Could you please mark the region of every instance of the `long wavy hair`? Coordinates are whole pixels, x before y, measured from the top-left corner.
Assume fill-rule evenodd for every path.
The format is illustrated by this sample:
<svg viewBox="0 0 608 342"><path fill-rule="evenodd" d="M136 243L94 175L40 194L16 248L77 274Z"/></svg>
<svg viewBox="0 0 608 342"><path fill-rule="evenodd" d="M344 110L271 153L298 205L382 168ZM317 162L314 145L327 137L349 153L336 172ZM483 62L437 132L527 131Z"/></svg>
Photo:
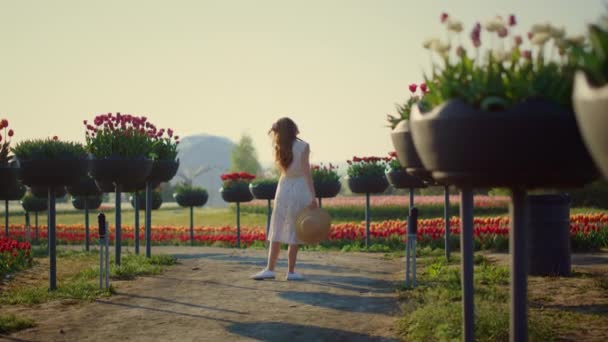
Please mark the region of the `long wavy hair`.
<svg viewBox="0 0 608 342"><path fill-rule="evenodd" d="M298 128L294 121L287 117L283 117L276 121L272 126L268 133L272 136L275 161L281 170L286 171L293 160L293 153L292 148L293 144L296 139L299 132Z"/></svg>

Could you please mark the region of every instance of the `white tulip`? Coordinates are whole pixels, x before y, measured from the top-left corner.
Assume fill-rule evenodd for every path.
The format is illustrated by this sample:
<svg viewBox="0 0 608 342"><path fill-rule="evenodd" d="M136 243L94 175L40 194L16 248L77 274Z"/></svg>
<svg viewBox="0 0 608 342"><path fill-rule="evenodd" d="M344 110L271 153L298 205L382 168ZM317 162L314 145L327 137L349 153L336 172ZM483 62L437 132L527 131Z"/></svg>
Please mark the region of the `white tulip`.
<svg viewBox="0 0 608 342"><path fill-rule="evenodd" d="M439 39L435 38L431 38L429 39L428 39L423 42L423 46L425 49L429 49L434 50L434 47L439 43Z"/></svg>
<svg viewBox="0 0 608 342"><path fill-rule="evenodd" d="M562 38L565 36L565 30L562 26L561 28L552 27L551 34L552 37L557 39Z"/></svg>
<svg viewBox="0 0 608 342"><path fill-rule="evenodd" d="M447 25L448 29L449 30L458 33L462 32L463 28L463 26L462 22L456 20L448 19Z"/></svg>
<svg viewBox="0 0 608 342"><path fill-rule="evenodd" d="M486 22L484 26L487 31L492 32L496 32L505 26L503 21L499 18L495 18Z"/></svg>
<svg viewBox="0 0 608 342"><path fill-rule="evenodd" d="M584 44L586 39L587 38L583 35L579 35L575 36L567 37L566 40L567 41L573 44L580 45Z"/></svg>
<svg viewBox="0 0 608 342"><path fill-rule="evenodd" d="M549 33L541 32L534 34L532 39L532 43L535 45L539 45L541 46L545 44L551 37L551 36Z"/></svg>
<svg viewBox="0 0 608 342"><path fill-rule="evenodd" d="M536 24L532 26L531 33L532 31L535 35L539 33L551 33L552 31L552 27L550 23L544 23L542 24Z"/></svg>

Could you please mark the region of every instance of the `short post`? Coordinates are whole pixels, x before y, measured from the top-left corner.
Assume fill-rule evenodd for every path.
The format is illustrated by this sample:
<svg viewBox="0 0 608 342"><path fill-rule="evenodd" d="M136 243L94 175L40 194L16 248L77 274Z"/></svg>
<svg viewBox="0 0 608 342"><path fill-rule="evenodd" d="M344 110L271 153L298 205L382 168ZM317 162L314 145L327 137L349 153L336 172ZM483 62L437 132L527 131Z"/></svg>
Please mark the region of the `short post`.
<svg viewBox="0 0 608 342"><path fill-rule="evenodd" d="M414 188L409 188L409 209L410 211L413 207L414 209Z"/></svg>
<svg viewBox="0 0 608 342"><path fill-rule="evenodd" d="M474 342L474 295L473 274L474 270L473 257L473 229L473 192L471 187L466 187L461 189L461 201L460 205L461 227L460 243L462 256L461 263L462 285L463 297L462 295L463 309L463 342Z"/></svg>
<svg viewBox="0 0 608 342"><path fill-rule="evenodd" d="M527 290L528 256L526 234L527 213L526 192L522 189L512 189L512 204L510 208L510 235L511 273L510 331L510 341L528 341L527 326Z"/></svg>
<svg viewBox="0 0 608 342"><path fill-rule="evenodd" d="M122 242L121 237L121 188L120 184L116 183L115 190L115 250L115 264L120 267L121 259L121 246Z"/></svg>
<svg viewBox="0 0 608 342"><path fill-rule="evenodd" d="M38 242L39 238L38 220L38 213L36 210L35 215L35 241Z"/></svg>
<svg viewBox="0 0 608 342"><path fill-rule="evenodd" d="M191 245L194 245L194 232L193 215L193 206L190 206L190 237Z"/></svg>
<svg viewBox="0 0 608 342"><path fill-rule="evenodd" d="M106 248L105 257L105 268L106 272L105 273L106 289L109 289L109 275L110 271L109 260L109 233L107 234L105 236L105 250ZM108 227L108 223L106 221L106 231L110 232L109 231Z"/></svg>
<svg viewBox="0 0 608 342"><path fill-rule="evenodd" d="M5 235L8 239L9 235L9 201L7 200L5 200Z"/></svg>
<svg viewBox="0 0 608 342"><path fill-rule="evenodd" d="M88 200L88 196L85 196L84 199L85 222L85 250L88 251L90 250L90 246L89 225L89 215Z"/></svg>
<svg viewBox="0 0 608 342"><path fill-rule="evenodd" d="M416 250L417 228L418 208L412 207L409 212L407 226L406 249L406 287L416 287ZM410 259L412 259L412 268L411 272L412 276L412 281L410 285Z"/></svg>
<svg viewBox="0 0 608 342"><path fill-rule="evenodd" d="M236 202L237 208L237 248L240 248L240 202Z"/></svg>
<svg viewBox="0 0 608 342"><path fill-rule="evenodd" d="M30 219L29 212L26 211L25 214L25 219L26 237L25 235L26 241L31 241L30 226Z"/></svg>
<svg viewBox="0 0 608 342"><path fill-rule="evenodd" d="M56 234L55 219L56 219L55 206L56 199L55 192L55 188L52 186L48 186L48 220L49 218L48 227L48 240L49 262L49 290L52 291L57 288L56 271Z"/></svg>
<svg viewBox="0 0 608 342"><path fill-rule="evenodd" d="M318 202L319 208L322 208L322 198L320 197L318 197Z"/></svg>
<svg viewBox="0 0 608 342"><path fill-rule="evenodd" d="M445 198L444 209L445 231L445 256L448 261L450 260L450 241L449 243L450 237L450 216L449 212L450 212L449 186L445 184L444 189L444 194Z"/></svg>
<svg viewBox="0 0 608 342"><path fill-rule="evenodd" d="M134 240L135 248L135 254L138 255L139 253L139 245L140 243L139 236L139 195L138 191L135 191L134 196L134 205L135 209L134 216L134 225L135 225L134 230L135 236L134 235L135 242Z"/></svg>
<svg viewBox="0 0 608 342"><path fill-rule="evenodd" d="M99 255L100 259L99 274L99 287L101 291L103 289L104 269L104 253L106 237L106 221L105 214L101 213L98 216L98 221L99 243Z"/></svg>
<svg viewBox="0 0 608 342"><path fill-rule="evenodd" d="M369 248L370 244L370 193L366 191L366 206L365 210L366 230L366 238L365 240L366 248Z"/></svg>
<svg viewBox="0 0 608 342"><path fill-rule="evenodd" d="M151 211L152 199L151 184L148 182L146 182L146 196L145 223L146 245L146 257L151 258Z"/></svg>

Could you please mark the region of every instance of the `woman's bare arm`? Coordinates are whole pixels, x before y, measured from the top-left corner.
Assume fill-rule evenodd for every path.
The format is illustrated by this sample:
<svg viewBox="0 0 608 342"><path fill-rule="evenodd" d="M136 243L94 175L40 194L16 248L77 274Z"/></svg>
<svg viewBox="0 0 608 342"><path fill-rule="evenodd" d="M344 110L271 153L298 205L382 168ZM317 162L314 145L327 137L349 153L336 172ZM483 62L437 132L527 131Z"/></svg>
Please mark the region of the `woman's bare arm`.
<svg viewBox="0 0 608 342"><path fill-rule="evenodd" d="M302 169L312 198L311 206L315 206L317 205L315 192L314 187L309 159L310 153L310 149L308 143L303 152L301 161L302 165Z"/></svg>

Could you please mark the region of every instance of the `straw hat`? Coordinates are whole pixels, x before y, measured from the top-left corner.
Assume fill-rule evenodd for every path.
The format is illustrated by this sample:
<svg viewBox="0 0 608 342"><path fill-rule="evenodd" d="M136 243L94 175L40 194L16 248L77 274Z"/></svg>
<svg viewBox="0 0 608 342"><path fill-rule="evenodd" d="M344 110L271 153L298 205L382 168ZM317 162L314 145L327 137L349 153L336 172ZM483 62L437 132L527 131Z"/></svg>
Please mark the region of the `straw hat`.
<svg viewBox="0 0 608 342"><path fill-rule="evenodd" d="M296 235L298 240L308 244L314 244L326 239L327 239L329 233L331 222L331 218L329 214L325 209L319 208L312 209L307 207L306 206L298 215L296 219Z"/></svg>

